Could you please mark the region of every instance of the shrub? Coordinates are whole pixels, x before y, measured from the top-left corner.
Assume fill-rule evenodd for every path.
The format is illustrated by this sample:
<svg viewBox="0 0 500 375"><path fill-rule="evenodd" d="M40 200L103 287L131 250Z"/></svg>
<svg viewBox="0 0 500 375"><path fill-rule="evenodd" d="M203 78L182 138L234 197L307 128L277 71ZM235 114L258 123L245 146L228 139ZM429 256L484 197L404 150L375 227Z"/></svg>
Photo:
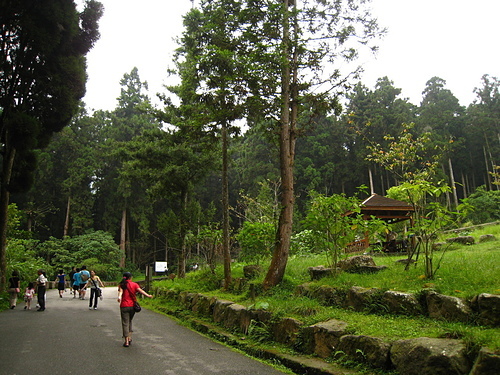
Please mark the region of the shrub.
<svg viewBox="0 0 500 375"><path fill-rule="evenodd" d="M500 220L500 190L491 191L487 191L484 186L480 186L476 191L467 198L463 199L463 202L469 204L475 208L467 216L467 220L471 221L475 224L480 224Z"/></svg>

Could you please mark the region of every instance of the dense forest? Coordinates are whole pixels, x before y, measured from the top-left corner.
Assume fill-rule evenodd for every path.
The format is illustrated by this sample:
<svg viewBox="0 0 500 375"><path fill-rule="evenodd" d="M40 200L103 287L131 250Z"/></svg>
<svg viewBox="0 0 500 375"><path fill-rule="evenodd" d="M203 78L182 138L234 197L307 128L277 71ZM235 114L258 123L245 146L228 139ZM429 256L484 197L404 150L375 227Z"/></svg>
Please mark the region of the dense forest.
<svg viewBox="0 0 500 375"><path fill-rule="evenodd" d="M97 233L97 237L85 237L106 249L94 258L119 267L143 266L157 260L167 260L171 270L182 275L191 264L224 262L242 255L243 246L252 247L250 238L267 238L255 245L276 261L275 270L284 270L293 235L301 233L314 195L366 198L371 193L386 194L387 190L405 181L380 157L399 142L400 150L391 152L408 173L418 174L419 168L428 168L431 162L438 167L431 179L437 183L442 180L450 187L441 202L451 210L457 210L461 202L476 203L478 208L463 220L474 222L498 220L500 145L500 96L498 79L487 74L478 78L475 101L463 108L441 77L429 77L419 106L410 103L388 77L381 77L373 89L353 80L356 72L343 73L336 65L340 60L353 61L357 55L353 39L363 48L374 48L371 43L382 33L374 19L359 7L304 2L310 8L298 9L294 1L279 3L260 1L238 2L219 0L202 2L199 9L193 8L184 18L185 29L174 58L172 72L181 83L164 88L162 107L152 106L148 88L136 68L124 74L115 110L89 112L82 101L76 115L64 119L59 127L52 129L43 143L28 143L26 160L11 165L14 178L1 186L11 194L9 238L27 238L34 252L52 266L70 266L75 260L77 238ZM2 177L6 176L8 133L2 125ZM8 123L8 102L2 104L2 124ZM119 251L111 250L109 236L119 245ZM279 281L282 274L268 280L270 285ZM21 132L20 139L31 139Z"/></svg>
<svg viewBox="0 0 500 375"><path fill-rule="evenodd" d="M189 252L193 262L206 255L202 243L194 239L208 229L219 230L221 218L220 154L209 148L195 151L175 149L171 138L177 136L151 115L145 82L141 82L138 72L136 68L124 76L117 108L111 112L98 111L89 115L83 108L68 126L54 136L49 146L40 152L33 188L28 193L15 195L11 198L24 213L24 228L41 240L81 235L93 230L101 230L111 233L126 250L128 259L140 265L167 257L172 265L180 249L178 219L178 195L185 183L192 183L192 193L189 198L189 226L186 230L194 243ZM361 185L370 186L370 174L374 192L383 195L388 188L399 183L385 169L367 160L369 144L383 144L385 135L399 135L403 123L415 123L414 133L430 132L432 141L428 151L445 149L440 154L441 178L450 183L453 172L458 200L467 198L481 186L488 191L497 189L492 172L500 154L500 106L499 81L486 75L482 79L483 86L476 90L477 100L466 108L459 105L456 97L447 89L444 80L435 77L428 80L420 107L409 103L387 77L381 78L373 90L359 83L351 91L341 115L319 118L298 138L296 164L297 218L305 216L310 191L315 191L327 195L338 194L355 195ZM245 220L256 220L247 211L249 204L255 209L268 205L266 214L271 215L278 204L279 165L277 147L268 136L256 127L232 136L230 150L229 188L232 234L236 235ZM144 153L148 154L147 165L136 161ZM143 169L155 170L154 175L146 176ZM296 230L300 232L300 220L296 220ZM454 204L451 194L448 202ZM238 253L235 244L232 252Z"/></svg>

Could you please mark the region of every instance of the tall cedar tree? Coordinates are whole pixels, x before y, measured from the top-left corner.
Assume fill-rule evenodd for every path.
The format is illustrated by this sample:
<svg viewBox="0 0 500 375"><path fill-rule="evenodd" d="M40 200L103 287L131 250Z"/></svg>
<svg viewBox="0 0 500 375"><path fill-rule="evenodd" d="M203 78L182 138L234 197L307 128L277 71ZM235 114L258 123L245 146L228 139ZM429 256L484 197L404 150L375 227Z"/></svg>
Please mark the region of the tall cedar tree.
<svg viewBox="0 0 500 375"><path fill-rule="evenodd" d="M59 131L66 126L77 111L79 101L85 93L86 73L86 61L85 56L99 37L98 22L103 12L102 4L94 0L87 1L83 12L78 12L74 2L65 0L48 0L42 1L20 0L0 0L0 34L0 142L2 163L0 181L0 289L5 287L7 208L11 192L28 189L31 184L31 178L35 165L34 151L47 145L53 133Z"/></svg>
<svg viewBox="0 0 500 375"><path fill-rule="evenodd" d="M178 96L181 101L180 107L168 106L166 111L172 124L180 128L190 129L187 134L220 134L222 157L222 219L225 286L230 286L231 280L229 238L230 234L229 221L228 158L228 147L231 133L236 133L238 128L230 125L236 120L242 118L244 111L245 88L243 56L239 53L241 37L239 14L242 6L241 2L229 0L202 1L199 9L192 9L185 17L184 22L185 30L175 57L176 71L182 81L179 85L169 87L170 91Z"/></svg>
<svg viewBox="0 0 500 375"><path fill-rule="evenodd" d="M295 147L297 138L307 127L313 126L320 115L339 111L340 107L338 99L339 94L346 89L346 84L350 75L356 75L357 69L352 72L344 72L339 67L341 62L356 60L358 45L366 46L383 32L379 30L377 22L371 16L366 7L366 1L343 1L327 2L319 0L306 0L299 3L292 0L284 0L280 5L275 2L254 0L249 2L248 19L252 26L249 30L263 30L253 37L258 39L259 43L250 40L248 45L257 47L248 56L254 64L254 78L260 77L251 82L261 89L254 90L261 95L255 95L257 104L262 106L260 111L252 111L253 113L262 114L276 121L277 126L270 130L279 134L281 186L281 208L272 260L264 282L264 288L269 289L282 281L288 260L293 224L293 214L295 201L294 180ZM279 72L280 89L276 96L270 93L266 84L275 76ZM252 8L260 11L251 12ZM260 14L260 19L254 14Z"/></svg>

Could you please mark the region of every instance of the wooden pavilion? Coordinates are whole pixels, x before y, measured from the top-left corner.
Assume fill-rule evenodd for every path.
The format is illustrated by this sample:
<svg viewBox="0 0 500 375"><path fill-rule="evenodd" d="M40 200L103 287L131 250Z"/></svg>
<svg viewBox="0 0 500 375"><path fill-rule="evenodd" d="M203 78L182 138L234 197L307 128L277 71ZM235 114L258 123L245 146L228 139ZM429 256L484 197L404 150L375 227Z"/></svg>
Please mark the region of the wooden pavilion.
<svg viewBox="0 0 500 375"><path fill-rule="evenodd" d="M372 194L371 196L361 203L361 213L366 220L375 217L383 220L390 224L408 220L410 220L410 226L413 226L413 217L414 207L407 203L393 199L381 196L377 194ZM396 251L403 251L407 246L406 241L398 241L394 238L388 237L386 242L382 243L384 250L389 252ZM365 250L369 245L369 238L366 237L362 240L356 241L350 244L346 248L346 252L353 252Z"/></svg>

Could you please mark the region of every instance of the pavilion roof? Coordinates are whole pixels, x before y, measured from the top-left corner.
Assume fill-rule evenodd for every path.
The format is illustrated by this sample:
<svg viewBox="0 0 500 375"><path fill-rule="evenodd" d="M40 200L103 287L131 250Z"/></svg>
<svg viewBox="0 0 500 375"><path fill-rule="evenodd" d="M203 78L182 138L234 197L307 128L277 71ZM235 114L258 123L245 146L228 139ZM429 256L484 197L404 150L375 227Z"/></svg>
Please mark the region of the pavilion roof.
<svg viewBox="0 0 500 375"><path fill-rule="evenodd" d="M381 196L377 194L372 194L371 196L361 203L361 212L366 218L373 216L389 222L397 222L410 219L414 210L413 206L405 202Z"/></svg>

